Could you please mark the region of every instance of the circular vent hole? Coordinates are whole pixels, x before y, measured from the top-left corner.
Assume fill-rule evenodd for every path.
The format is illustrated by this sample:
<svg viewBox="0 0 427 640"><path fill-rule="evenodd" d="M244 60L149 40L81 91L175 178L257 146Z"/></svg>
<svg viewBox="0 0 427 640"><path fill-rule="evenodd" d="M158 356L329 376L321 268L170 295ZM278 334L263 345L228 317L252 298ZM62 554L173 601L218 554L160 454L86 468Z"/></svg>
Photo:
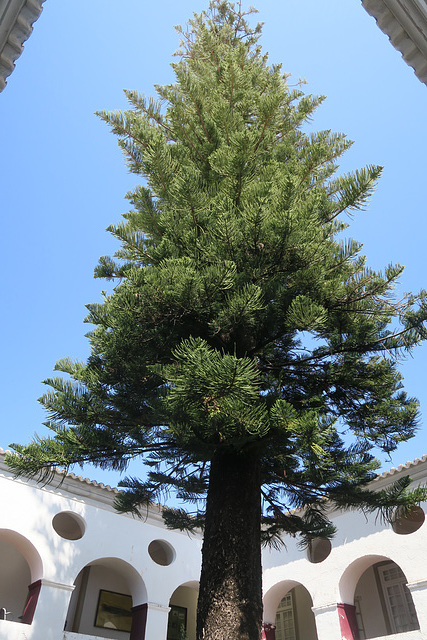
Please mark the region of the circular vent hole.
<svg viewBox="0 0 427 640"><path fill-rule="evenodd" d="M52 525L56 533L61 537L68 540L77 540L83 537L86 526L84 520L78 515L72 512L67 512L63 511L55 515L52 521Z"/></svg>
<svg viewBox="0 0 427 640"><path fill-rule="evenodd" d="M419 529L423 524L425 520L425 515L423 509L417 506L410 509L400 508L396 509L392 523L392 528L394 532L401 535L405 535L413 533Z"/></svg>
<svg viewBox="0 0 427 640"><path fill-rule="evenodd" d="M319 563L324 561L328 557L331 552L332 547L331 543L329 539L319 538L313 538L309 543L307 550L307 554L308 560L312 563Z"/></svg>
<svg viewBox="0 0 427 640"><path fill-rule="evenodd" d="M175 558L175 552L172 546L168 543L162 540L154 540L149 544L148 549L149 554L152 560L157 564L163 566L167 566L171 564Z"/></svg>

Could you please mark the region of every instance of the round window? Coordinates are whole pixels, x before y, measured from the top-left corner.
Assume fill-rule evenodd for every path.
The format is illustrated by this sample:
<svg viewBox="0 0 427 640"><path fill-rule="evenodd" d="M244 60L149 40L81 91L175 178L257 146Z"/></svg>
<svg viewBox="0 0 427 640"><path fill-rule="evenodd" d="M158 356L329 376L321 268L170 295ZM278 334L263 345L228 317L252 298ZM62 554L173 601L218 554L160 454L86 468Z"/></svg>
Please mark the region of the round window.
<svg viewBox="0 0 427 640"><path fill-rule="evenodd" d="M319 563L324 561L328 557L331 552L332 547L331 543L329 539L321 538L313 538L309 543L307 550L307 556L308 560L312 563Z"/></svg>
<svg viewBox="0 0 427 640"><path fill-rule="evenodd" d="M424 524L425 516L423 509L419 506L415 506L410 509L406 509L403 507L396 509L392 522L392 528L394 532L401 535L405 535L413 533L419 529Z"/></svg>
<svg viewBox="0 0 427 640"><path fill-rule="evenodd" d="M175 557L175 551L172 546L168 543L162 540L153 540L148 547L148 551L151 558L156 564L163 566L168 566L174 561Z"/></svg>
<svg viewBox="0 0 427 640"><path fill-rule="evenodd" d="M55 515L52 521L52 525L56 533L61 537L68 540L77 540L83 537L86 527L85 522L82 517L72 512L64 511Z"/></svg>

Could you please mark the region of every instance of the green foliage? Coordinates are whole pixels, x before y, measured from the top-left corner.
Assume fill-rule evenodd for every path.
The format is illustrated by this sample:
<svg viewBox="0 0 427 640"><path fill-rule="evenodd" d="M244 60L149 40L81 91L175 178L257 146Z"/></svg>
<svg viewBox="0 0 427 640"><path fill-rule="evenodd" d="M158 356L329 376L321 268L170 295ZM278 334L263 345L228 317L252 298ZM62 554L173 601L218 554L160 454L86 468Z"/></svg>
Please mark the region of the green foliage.
<svg viewBox="0 0 427 640"><path fill-rule="evenodd" d="M179 640L188 640L188 636L186 632L185 625L182 624L180 628L179 635Z"/></svg>
<svg viewBox="0 0 427 640"><path fill-rule="evenodd" d="M426 293L393 297L402 267L390 265L381 273L367 268L358 243L342 235L348 224L341 218L365 207L382 169L374 166L336 177L339 159L351 144L344 135L324 131L308 134L306 125L323 99L290 89L280 65L270 65L257 44L261 26L251 29L241 11L228 2L212 0L209 10L190 20L174 64L175 83L156 87L157 99L126 91L131 108L126 112L99 112L117 137L130 169L145 182L127 196L133 209L109 229L121 245L114 258L102 257L94 275L118 282L101 304L89 305L91 355L86 363L61 360L55 368L69 377L47 379L50 389L42 399L54 437L16 448L7 461L18 473L33 474L85 462L124 470L130 458L141 457L150 469L147 480L125 479L117 508L137 513L152 500L160 500L169 490L196 507L194 513L165 509L166 524L190 529L202 525L210 461L217 452L257 453L262 463L263 533L268 541L285 532L303 535L306 542L316 535L332 536L325 505L381 511L389 519L394 506L410 506L427 497L424 489L410 493L403 484L375 493L365 486L376 474L375 447L389 453L415 433L418 404L403 391L397 361L425 338Z"/></svg>

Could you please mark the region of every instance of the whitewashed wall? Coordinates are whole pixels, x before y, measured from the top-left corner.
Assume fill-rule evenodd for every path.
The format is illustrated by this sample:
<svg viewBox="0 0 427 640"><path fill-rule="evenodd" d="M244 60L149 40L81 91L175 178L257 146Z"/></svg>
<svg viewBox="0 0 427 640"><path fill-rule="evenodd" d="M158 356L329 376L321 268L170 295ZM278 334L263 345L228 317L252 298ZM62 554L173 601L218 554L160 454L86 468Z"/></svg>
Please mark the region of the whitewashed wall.
<svg viewBox="0 0 427 640"><path fill-rule="evenodd" d="M149 602L147 629L160 624L166 632L167 618L171 596L180 585L197 586L200 572L200 538L165 529L159 511L154 509L142 520L117 514L112 505L114 494L110 489L72 477L67 477L62 485L42 487L31 481L13 479L0 458L0 501L8 507L0 510L0 607L16 610L6 621L0 620L0 640L61 640L75 580L85 566L92 565L85 604L81 616L80 631L86 635L122 638L129 637L126 633L114 633L94 627L94 614L100 588L133 595L133 606ZM84 536L78 540L65 540L56 533L52 526L52 519L56 514L65 511L75 513L82 517L86 526ZM42 586L33 622L30 626L12 622L22 613L24 593L29 583L42 579ZM150 542L161 539L173 547L175 558L169 566L160 566L153 561L148 552ZM161 634L151 639L162 638Z"/></svg>
<svg viewBox="0 0 427 640"><path fill-rule="evenodd" d="M71 476L66 477L60 486L40 486L33 482L13 478L3 463L0 454L0 498L4 508L0 510L0 606L12 612L5 621L0 620L0 640L80 640L91 637L126 639L128 634L94 627L94 617L100 588L132 595L133 606L148 603L146 640L166 640L169 604L187 607L189 640L195 639L195 613L200 565L201 538L165 529L158 509L152 509L144 521L117 514L112 505L115 493L109 488ZM331 514L338 530L329 557L317 564L310 562L305 551L300 549L297 540L289 538L280 549L267 549L263 551L265 621L274 624L277 606L285 594L294 587L295 617L300 640L338 640L342 640L337 603L353 604L356 588L365 623L378 636L406 640L427 639L427 524L410 535L399 535L376 517L351 512ZM405 574L417 611L421 630L406 634L388 634L384 620L377 615L380 604L372 565L389 560L395 562ZM80 540L66 540L58 535L52 525L53 516L63 512L71 512L83 518L86 532ZM427 457L415 463L382 475L374 486L381 488L404 474L411 473L416 484L425 483L427 476ZM28 584L39 580L43 582L32 625L18 623ZM147 550L152 540L164 541L172 547L174 559L168 567L155 564ZM78 629L73 628L79 583L76 579L90 566L87 594L80 616Z"/></svg>

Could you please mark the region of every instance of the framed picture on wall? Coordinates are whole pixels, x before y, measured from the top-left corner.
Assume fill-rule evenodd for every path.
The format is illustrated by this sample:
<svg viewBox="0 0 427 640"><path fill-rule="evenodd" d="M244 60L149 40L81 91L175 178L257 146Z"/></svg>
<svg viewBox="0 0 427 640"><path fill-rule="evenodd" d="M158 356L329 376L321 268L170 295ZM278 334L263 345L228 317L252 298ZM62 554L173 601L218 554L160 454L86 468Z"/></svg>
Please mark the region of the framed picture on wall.
<svg viewBox="0 0 427 640"><path fill-rule="evenodd" d="M105 590L100 590L99 595L94 626L122 631L130 632L132 620L132 597L128 595L118 593Z"/></svg>
<svg viewBox="0 0 427 640"><path fill-rule="evenodd" d="M167 640L181 640L183 636L183 630L186 631L187 623L187 608L171 605L168 620Z"/></svg>

